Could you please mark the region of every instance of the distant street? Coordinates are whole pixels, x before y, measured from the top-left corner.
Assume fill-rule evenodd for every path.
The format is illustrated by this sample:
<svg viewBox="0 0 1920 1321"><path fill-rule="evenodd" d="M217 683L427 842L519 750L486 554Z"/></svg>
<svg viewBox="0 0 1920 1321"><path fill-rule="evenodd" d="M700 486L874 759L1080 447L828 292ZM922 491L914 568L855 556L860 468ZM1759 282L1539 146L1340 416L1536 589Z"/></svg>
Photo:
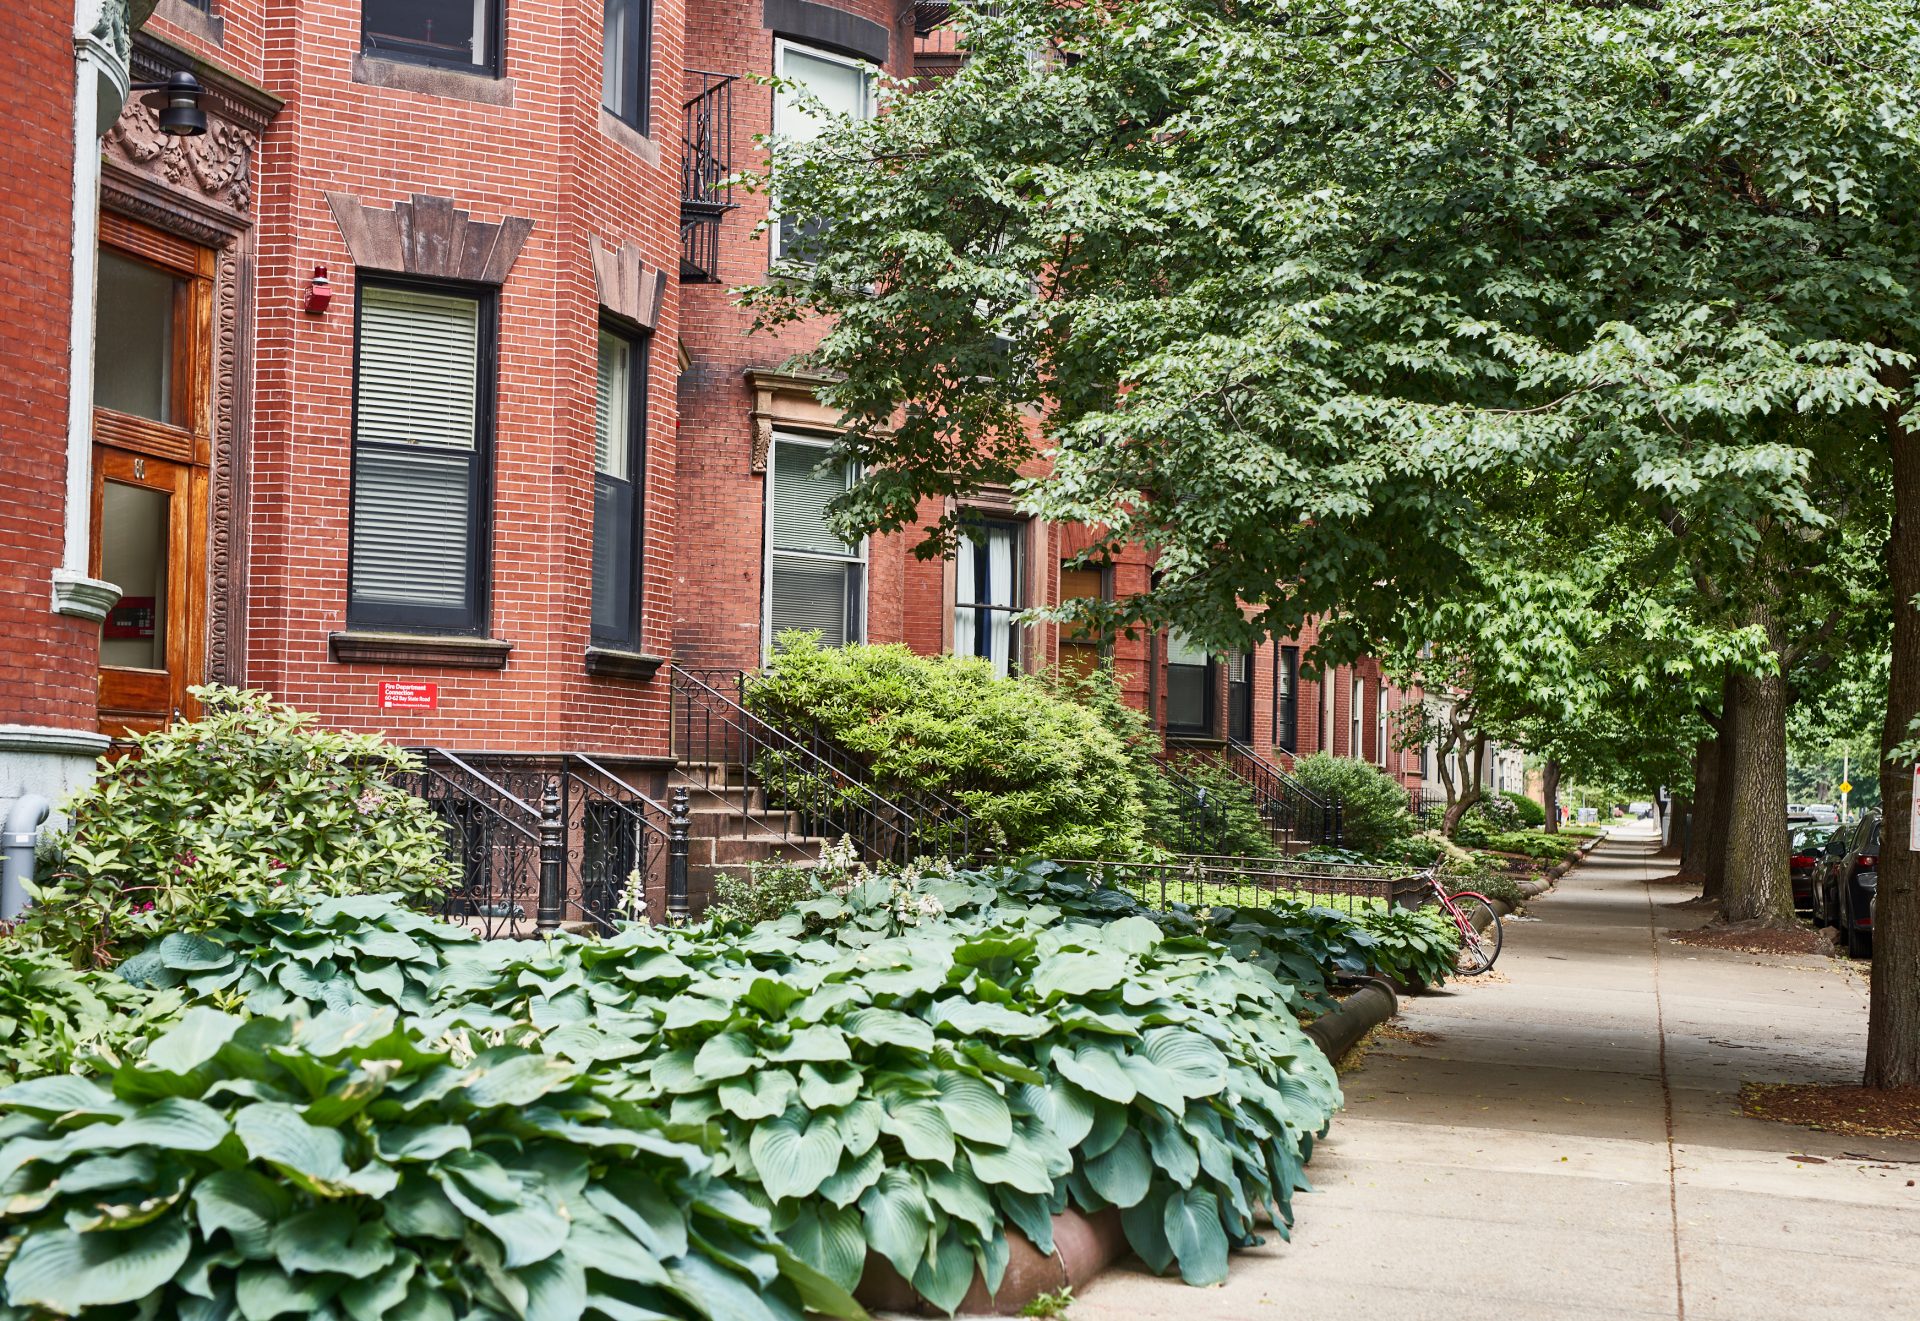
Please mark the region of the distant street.
<svg viewBox="0 0 1920 1321"><path fill-rule="evenodd" d="M1609 841L1509 931L1495 979L1407 1001L1395 1024L1420 1038L1380 1041L1346 1082L1349 1104L1309 1168L1321 1191L1297 1200L1298 1237L1241 1256L1227 1285L1208 1296L1122 1269L1093 1283L1071 1311L1076 1321L1148 1318L1393 1317L1395 1321L1652 1317L1736 1321L1914 1316L1920 1301L1920 1146L1831 1136L1741 1116L1736 1098L1742 1080L1857 1082L1865 1045L1867 985L1843 960L1738 955L1674 945L1656 930L1701 925L1705 912L1665 908L1691 891L1644 882L1672 871L1639 825Z"/></svg>

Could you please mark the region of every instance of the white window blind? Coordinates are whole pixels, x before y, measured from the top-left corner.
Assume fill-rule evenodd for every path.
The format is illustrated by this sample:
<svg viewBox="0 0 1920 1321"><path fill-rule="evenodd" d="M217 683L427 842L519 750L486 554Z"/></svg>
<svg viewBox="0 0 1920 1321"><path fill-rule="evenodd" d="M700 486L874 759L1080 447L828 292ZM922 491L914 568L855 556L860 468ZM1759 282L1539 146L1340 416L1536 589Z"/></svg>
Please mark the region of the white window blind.
<svg viewBox="0 0 1920 1321"><path fill-rule="evenodd" d="M599 473L624 480L630 477L630 448L631 354L628 341L603 330L599 335L596 383L596 468Z"/></svg>
<svg viewBox="0 0 1920 1321"><path fill-rule="evenodd" d="M472 497L476 476L481 305L471 298L368 285L362 289L356 376L353 542L350 594L356 605L426 608L436 611L467 611L473 546Z"/></svg>
<svg viewBox="0 0 1920 1321"><path fill-rule="evenodd" d="M788 631L819 632L823 646L841 646L861 639L862 548L843 541L827 527L827 503L848 489L853 472L848 464L824 464L825 446L776 436L770 468L770 556L768 590L768 622L771 640Z"/></svg>
<svg viewBox="0 0 1920 1321"><path fill-rule="evenodd" d="M1349 756L1356 759L1364 759L1363 739L1364 735L1364 683L1357 673L1351 679L1350 739Z"/></svg>
<svg viewBox="0 0 1920 1321"><path fill-rule="evenodd" d="M871 116L870 73L866 66L782 42L776 44L778 75L799 86L776 88L774 103L773 136L793 142L805 142L817 137L833 118L845 117L861 121ZM780 213L776 202L775 211L778 216L774 237L774 255L803 258L798 248L816 241L825 231L824 221Z"/></svg>

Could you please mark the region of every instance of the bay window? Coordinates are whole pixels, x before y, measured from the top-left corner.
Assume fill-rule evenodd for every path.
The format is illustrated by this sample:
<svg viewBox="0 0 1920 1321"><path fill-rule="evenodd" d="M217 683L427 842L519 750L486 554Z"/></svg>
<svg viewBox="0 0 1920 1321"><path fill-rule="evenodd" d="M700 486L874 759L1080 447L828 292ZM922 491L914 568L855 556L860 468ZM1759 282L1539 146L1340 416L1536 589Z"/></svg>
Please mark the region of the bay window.
<svg viewBox="0 0 1920 1321"><path fill-rule="evenodd" d="M843 542L827 524L826 505L849 488L857 475L851 463L829 463L830 442L776 433L768 466L769 510L767 593L768 643L774 644L782 633L796 631L817 633L825 646L840 646L863 639L865 546Z"/></svg>
<svg viewBox="0 0 1920 1321"><path fill-rule="evenodd" d="M975 656L988 660L997 676L1005 677L1021 666L1021 633L1014 616L1024 608L1022 586L1024 575L1024 524L1012 521L986 521L968 525L957 540L955 560L955 595L953 645L954 654Z"/></svg>
<svg viewBox="0 0 1920 1321"><path fill-rule="evenodd" d="M596 376L594 513L592 567L592 638L596 645L637 652L640 645L640 562L645 430L647 355L646 342L607 328L599 332Z"/></svg>
<svg viewBox="0 0 1920 1321"><path fill-rule="evenodd" d="M502 0L362 0L362 51L375 56L497 75L499 71L499 37L503 25Z"/></svg>
<svg viewBox="0 0 1920 1321"><path fill-rule="evenodd" d="M872 115L871 70L865 64L833 53L779 40L775 43L775 75L793 85L775 87L772 133L777 141L806 142L818 136L835 115L863 121ZM778 207L776 169L775 223L772 238L772 257L803 261L827 230L825 218L797 216Z"/></svg>
<svg viewBox="0 0 1920 1321"><path fill-rule="evenodd" d="M491 295L363 281L359 289L355 375L348 611L349 626L477 634L485 629L494 303Z"/></svg>

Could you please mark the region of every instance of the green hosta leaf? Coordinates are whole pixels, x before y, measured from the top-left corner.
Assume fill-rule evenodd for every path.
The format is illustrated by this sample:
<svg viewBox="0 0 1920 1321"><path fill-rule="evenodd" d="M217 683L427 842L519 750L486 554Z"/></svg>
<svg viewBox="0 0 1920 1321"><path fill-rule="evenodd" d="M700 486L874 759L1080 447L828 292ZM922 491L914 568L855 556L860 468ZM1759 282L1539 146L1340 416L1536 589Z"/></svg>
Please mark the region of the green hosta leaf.
<svg viewBox="0 0 1920 1321"><path fill-rule="evenodd" d="M517 1276L526 1287L528 1300L524 1314L525 1321L580 1321L587 1305L588 1293L585 1268L564 1254L555 1254L519 1272Z"/></svg>
<svg viewBox="0 0 1920 1321"><path fill-rule="evenodd" d="M950 1216L974 1226L983 1235L990 1234L998 1220L986 1186L973 1174L969 1163L961 1162L952 1170L935 1167L923 1171L928 1195L932 1202Z"/></svg>
<svg viewBox="0 0 1920 1321"><path fill-rule="evenodd" d="M985 1183L1006 1186L1022 1192L1046 1195L1053 1191L1053 1180L1049 1174L1045 1157L1022 1135L1016 1134L1009 1146L997 1148L969 1145L967 1151L974 1173Z"/></svg>
<svg viewBox="0 0 1920 1321"><path fill-rule="evenodd" d="M941 1096L941 1107L954 1134L973 1141L997 1146L1004 1145L1012 1138L1011 1116L1005 1099L991 1085L978 1078L958 1073L944 1073L935 1079L935 1086Z"/></svg>
<svg viewBox="0 0 1920 1321"><path fill-rule="evenodd" d="M1189 1186L1197 1175L1200 1167L1197 1150L1177 1125L1161 1113L1147 1113L1142 1118L1142 1125L1155 1167L1183 1187Z"/></svg>
<svg viewBox="0 0 1920 1321"><path fill-rule="evenodd" d="M444 1194L467 1218L488 1231L502 1246L504 1266L511 1271L541 1261L560 1250L567 1237L567 1219L551 1202L521 1190L509 1181L513 1193L503 1198L496 1187L498 1170L491 1160L476 1153L459 1153L448 1158L438 1174Z"/></svg>
<svg viewBox="0 0 1920 1321"><path fill-rule="evenodd" d="M846 1034L853 1039L872 1046L898 1046L925 1053L932 1051L934 1040L933 1028L923 1020L894 1010L866 1008L849 1015L844 1024Z"/></svg>
<svg viewBox="0 0 1920 1321"><path fill-rule="evenodd" d="M975 1268L973 1254L954 1232L948 1232L940 1237L930 1258L924 1260L911 1279L915 1290L936 1307L951 1315L959 1306L974 1278Z"/></svg>
<svg viewBox="0 0 1920 1321"><path fill-rule="evenodd" d="M233 957L231 952L211 939L196 934L175 932L166 936L159 943L158 954L168 968L185 972L198 972L225 968Z"/></svg>
<svg viewBox="0 0 1920 1321"><path fill-rule="evenodd" d="M933 1211L914 1176L906 1170L894 1169L885 1172L880 1181L860 1199L866 1239L870 1248L884 1256L905 1279L912 1280L928 1250Z"/></svg>
<svg viewBox="0 0 1920 1321"><path fill-rule="evenodd" d="M813 1116L804 1124L786 1117L766 1121L754 1129L748 1148L768 1195L776 1199L811 1196L838 1167L842 1151L840 1135L828 1116Z"/></svg>
<svg viewBox="0 0 1920 1321"><path fill-rule="evenodd" d="M870 1187L877 1182L886 1165L878 1148L870 1148L858 1157L842 1161L840 1168L820 1185L819 1195L836 1206L844 1207L852 1204Z"/></svg>
<svg viewBox="0 0 1920 1321"><path fill-rule="evenodd" d="M894 1101L887 1106L880 1120L881 1130L898 1138L908 1155L914 1159L932 1161L942 1165L951 1165L955 1151L954 1133L946 1115L938 1103L926 1100Z"/></svg>
<svg viewBox="0 0 1920 1321"><path fill-rule="evenodd" d="M811 1263L836 1283L849 1290L857 1287L866 1262L867 1244L860 1211L850 1206L824 1207L809 1203L800 1207L793 1222L781 1235L782 1241L803 1261Z"/></svg>
<svg viewBox="0 0 1920 1321"><path fill-rule="evenodd" d="M17 1083L0 1090L0 1110L15 1110L51 1117L68 1114L95 1117L127 1117L136 1112L133 1106L114 1097L104 1085L95 1080L68 1074L54 1074Z"/></svg>
<svg viewBox="0 0 1920 1321"><path fill-rule="evenodd" d="M322 1273L333 1272L355 1277L366 1277L383 1269L395 1258L393 1242L385 1226L378 1221L362 1222L345 1206L335 1205L308 1210L281 1222L272 1232L272 1249L282 1267L292 1272Z"/></svg>
<svg viewBox="0 0 1920 1321"><path fill-rule="evenodd" d="M1211 1191L1195 1188L1168 1197L1164 1212L1165 1237L1179 1265L1182 1278L1188 1284L1198 1286L1219 1284L1226 1279L1228 1243L1221 1221L1218 1200Z"/></svg>
<svg viewBox="0 0 1920 1321"><path fill-rule="evenodd" d="M1088 1182L1099 1195L1110 1204L1123 1209L1137 1204L1146 1194L1152 1182L1153 1166L1144 1140L1136 1129L1128 1129L1108 1151L1085 1162L1084 1169Z"/></svg>
<svg viewBox="0 0 1920 1321"><path fill-rule="evenodd" d="M771 1020L778 1020L785 1016L789 1008L803 998L805 993L799 988L784 980L773 977L757 977L739 1001Z"/></svg>
<svg viewBox="0 0 1920 1321"><path fill-rule="evenodd" d="M174 1213L132 1230L79 1233L61 1227L30 1230L7 1266L4 1281L7 1299L14 1307L44 1307L62 1315L78 1315L83 1309L136 1302L166 1284L186 1264L193 1239L184 1217Z"/></svg>
<svg viewBox="0 0 1920 1321"><path fill-rule="evenodd" d="M345 1161L344 1139L337 1131L310 1125L293 1106L276 1103L257 1103L238 1112L233 1125L250 1157L270 1163L312 1190L331 1195L350 1173Z"/></svg>
<svg viewBox="0 0 1920 1321"><path fill-rule="evenodd" d="M735 1011L730 1003L700 995L679 995L668 1004L663 1024L667 1030L676 1031L701 1025L726 1022Z"/></svg>
<svg viewBox="0 0 1920 1321"><path fill-rule="evenodd" d="M784 1112L796 1093L796 1083L792 1073L783 1069L773 1069L754 1073L746 1077L723 1083L718 1088L717 1097L720 1107L737 1118L748 1121L770 1118Z"/></svg>
<svg viewBox="0 0 1920 1321"><path fill-rule="evenodd" d="M1066 1149L1076 1148L1092 1129L1094 1118L1094 1102L1082 1090L1063 1079L1056 1079L1049 1085L1019 1084L1010 1095L1028 1112L1036 1115Z"/></svg>
<svg viewBox="0 0 1920 1321"><path fill-rule="evenodd" d="M1055 1049L1051 1061L1053 1068L1063 1077L1091 1094L1122 1105L1130 1104L1137 1094L1137 1086L1115 1052L1098 1046L1080 1046L1071 1052L1064 1049Z"/></svg>
<svg viewBox="0 0 1920 1321"><path fill-rule="evenodd" d="M700 1048L693 1061L693 1069L699 1079L709 1084L749 1072L760 1063L760 1054L750 1038L742 1034L724 1033L708 1039Z"/></svg>
<svg viewBox="0 0 1920 1321"><path fill-rule="evenodd" d="M245 1258L259 1260L271 1255L273 1228L288 1217L293 1200L284 1186L252 1170L223 1170L210 1175L196 1186L192 1195L193 1210L202 1236L210 1240L217 1231L226 1230L234 1246Z"/></svg>
<svg viewBox="0 0 1920 1321"><path fill-rule="evenodd" d="M1145 916L1134 915L1121 918L1100 928L1100 937L1102 944L1129 954L1144 954L1161 944L1165 936L1160 926Z"/></svg>
<svg viewBox="0 0 1920 1321"><path fill-rule="evenodd" d="M1171 1075L1143 1056L1123 1055L1116 1058L1129 1080L1135 1085L1137 1095L1175 1114L1184 1110L1186 1098L1182 1094L1182 1088Z"/></svg>
<svg viewBox="0 0 1920 1321"><path fill-rule="evenodd" d="M406 1257L397 1260L376 1275L351 1282L339 1294L340 1301L354 1321L381 1321L402 1315L397 1309L405 1299L418 1270L417 1259Z"/></svg>
<svg viewBox="0 0 1920 1321"><path fill-rule="evenodd" d="M63 1196L83 1192L113 1190L133 1186L148 1188L156 1186L161 1182L160 1159L153 1153L142 1150L110 1155L104 1155L80 1160L62 1170L58 1179L58 1190Z"/></svg>
<svg viewBox="0 0 1920 1321"><path fill-rule="evenodd" d="M1225 1084L1227 1072L1226 1058L1214 1043L1193 1029L1168 1026L1148 1030L1136 1052L1143 1055L1171 1077L1184 1098L1198 1098L1216 1095Z"/></svg>
<svg viewBox="0 0 1920 1321"><path fill-rule="evenodd" d="M467 1220L436 1183L422 1171L410 1170L401 1179L395 1191L382 1202L385 1219L396 1234L406 1237L422 1237L459 1240L467 1233Z"/></svg>
<svg viewBox="0 0 1920 1321"><path fill-rule="evenodd" d="M518 1054L497 1063L488 1063L482 1069L478 1078L467 1087L467 1095L474 1105L483 1108L527 1106L550 1092L567 1085L578 1072L574 1066L563 1060L544 1055Z"/></svg>
<svg viewBox="0 0 1920 1321"><path fill-rule="evenodd" d="M849 1103L832 1118L847 1153L857 1156L862 1155L877 1141L880 1132L879 1121L883 1111L879 1102L870 1098L862 1098Z"/></svg>
<svg viewBox="0 0 1920 1321"><path fill-rule="evenodd" d="M1118 951L1103 950L1098 952L1060 951L1041 960L1031 977L1032 988L1045 1000L1061 997L1077 1000L1096 993L1111 990L1124 980L1128 971L1128 960Z"/></svg>
<svg viewBox="0 0 1920 1321"><path fill-rule="evenodd" d="M798 1094L804 1105L813 1110L828 1109L846 1105L854 1101L861 1091L863 1081L861 1073L850 1065L828 1065L823 1068L812 1063L801 1064Z"/></svg>
<svg viewBox="0 0 1920 1321"><path fill-rule="evenodd" d="M671 1292L684 1299L713 1321L780 1321L752 1283L720 1267L704 1257L693 1254L676 1263L669 1273Z"/></svg>
<svg viewBox="0 0 1920 1321"><path fill-rule="evenodd" d="M1135 1205L1122 1211L1122 1223L1129 1245L1153 1274L1162 1275L1174 1261L1174 1254L1166 1236L1165 1211L1169 1198L1165 1192L1151 1194Z"/></svg>
<svg viewBox="0 0 1920 1321"><path fill-rule="evenodd" d="M937 1007L936 1022L951 1027L964 1036L986 1034L1011 1039L1031 1039L1045 1036L1053 1027L1044 1017L1017 1011L995 1004L969 1001L956 997L941 1002Z"/></svg>
<svg viewBox="0 0 1920 1321"><path fill-rule="evenodd" d="M268 1321L287 1314L305 1318L338 1293L342 1282L335 1278L310 1275L292 1276L272 1264L256 1263L241 1268L236 1281L236 1300L246 1321Z"/></svg>
<svg viewBox="0 0 1920 1321"><path fill-rule="evenodd" d="M660 1260L670 1260L686 1254L688 1242L688 1209L674 1202L660 1186L637 1170L614 1169L586 1190L585 1198L592 1207L623 1228Z"/></svg>
<svg viewBox="0 0 1920 1321"><path fill-rule="evenodd" d="M393 1162L423 1162L436 1160L454 1151L471 1149L471 1136L465 1127L448 1124L431 1124L413 1125L399 1124L376 1128L373 1133L374 1150L382 1160Z"/></svg>
<svg viewBox="0 0 1920 1321"><path fill-rule="evenodd" d="M845 1035L836 1027L825 1025L814 1025L795 1032L787 1045L771 1053L768 1058L777 1062L791 1062L808 1061L819 1063L843 1062L852 1059Z"/></svg>
<svg viewBox="0 0 1920 1321"><path fill-rule="evenodd" d="M1023 1193L1004 1186L998 1186L993 1190L996 1203L1014 1225L1042 1255L1052 1256L1054 1250L1052 1231L1052 1192L1044 1195Z"/></svg>

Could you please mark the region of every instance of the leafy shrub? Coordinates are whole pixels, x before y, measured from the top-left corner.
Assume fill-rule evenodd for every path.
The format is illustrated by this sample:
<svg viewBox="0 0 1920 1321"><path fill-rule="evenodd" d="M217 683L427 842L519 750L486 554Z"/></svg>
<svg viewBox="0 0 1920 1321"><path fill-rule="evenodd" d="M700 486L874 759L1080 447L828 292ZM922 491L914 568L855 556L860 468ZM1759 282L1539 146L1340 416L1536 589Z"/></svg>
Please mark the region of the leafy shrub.
<svg viewBox="0 0 1920 1321"><path fill-rule="evenodd" d="M1545 807L1524 794L1508 790L1499 795L1513 807L1520 825L1526 828L1537 828L1545 824Z"/></svg>
<svg viewBox="0 0 1920 1321"><path fill-rule="evenodd" d="M1517 831L1523 826L1519 811L1508 798L1498 795L1480 797L1462 816L1453 836L1456 843L1470 847L1487 847L1489 839L1495 835Z"/></svg>
<svg viewBox="0 0 1920 1321"><path fill-rule="evenodd" d="M1051 694L1043 681L1027 676L996 678L987 662L971 657L917 655L903 645L861 645L823 649L810 634L788 634L765 673L746 687L746 705L777 728L820 728L866 766L881 792L937 792L961 804L988 836L984 844L1009 854L1040 853L1066 857L1135 855L1144 845L1143 810L1128 751L1092 710ZM798 800L817 795L817 786L782 783L791 773L774 771L771 788Z"/></svg>
<svg viewBox="0 0 1920 1321"><path fill-rule="evenodd" d="M1382 854L1383 860L1423 869L1438 865L1447 855L1445 841L1435 833L1424 833L1416 835L1410 835L1391 844Z"/></svg>
<svg viewBox="0 0 1920 1321"><path fill-rule="evenodd" d="M1518 881L1496 866L1492 857L1483 853L1471 854L1472 861L1466 866L1448 869L1444 882L1450 892L1467 891L1476 892L1491 900L1503 900L1511 907L1517 910L1524 906L1526 897L1520 889Z"/></svg>
<svg viewBox="0 0 1920 1321"><path fill-rule="evenodd" d="M1360 927L1375 940L1371 955L1374 965L1381 974L1413 986L1440 984L1455 968L1460 946L1459 932L1452 919L1435 906L1407 910L1371 900L1355 914Z"/></svg>
<svg viewBox="0 0 1920 1321"><path fill-rule="evenodd" d="M192 931L213 924L235 902L278 903L301 897L380 892L425 896L442 891L452 875L441 826L425 803L389 783L412 765L409 755L376 736L320 730L310 718L257 692L209 686L193 690L206 711L202 718L135 738L136 753L111 763L67 806L72 825L20 931L84 963L109 964L126 947L158 933Z"/></svg>
<svg viewBox="0 0 1920 1321"><path fill-rule="evenodd" d="M1579 841L1532 831L1512 831L1487 835L1484 847L1496 853L1521 854L1532 858L1555 862L1565 860L1579 851Z"/></svg>
<svg viewBox="0 0 1920 1321"><path fill-rule="evenodd" d="M1141 818L1146 838L1168 849L1174 848L1164 842L1180 830L1181 796L1162 768L1163 741L1144 711L1127 702L1118 676L1110 660L1083 674L1059 670L1047 671L1040 679L1054 695L1088 709L1121 745L1141 804Z"/></svg>
<svg viewBox="0 0 1920 1321"><path fill-rule="evenodd" d="M49 951L9 944L0 946L0 1086L40 1075L83 1069L113 1069L151 1033L168 1022L182 1004L180 995L155 998L136 989L114 974L74 969L67 960Z"/></svg>
<svg viewBox="0 0 1920 1321"><path fill-rule="evenodd" d="M745 874L725 870L715 875L712 901L707 911L709 920L750 924L775 918L794 909L796 905L820 891L826 885L822 866L817 863L777 861L751 862Z"/></svg>
<svg viewBox="0 0 1920 1321"><path fill-rule="evenodd" d="M1272 833L1260 812L1251 788L1225 765L1206 758L1186 758L1172 768L1179 779L1163 774L1172 796L1171 811L1164 818L1149 821L1149 831L1156 843L1173 852L1238 857L1268 857L1274 853Z"/></svg>
<svg viewBox="0 0 1920 1321"><path fill-rule="evenodd" d="M10 1139L0 1171L9 1211L0 1250L9 1314L200 1317L303 1315L375 1318L526 1316L800 1317L803 1309L845 1318L862 1314L848 1295L802 1262L769 1231L769 1215L719 1178L701 1147L679 1140L648 1107L620 1097L561 1059L507 1044L477 1053L430 1047L397 1026L392 1010L331 1013L305 1020L244 1019L202 1006L109 1081L47 1076L0 1090L0 1122Z"/></svg>
<svg viewBox="0 0 1920 1321"><path fill-rule="evenodd" d="M1366 855L1378 855L1413 831L1408 792L1389 775L1364 761L1318 752L1295 762L1292 775L1317 797L1342 804L1343 845Z"/></svg>

